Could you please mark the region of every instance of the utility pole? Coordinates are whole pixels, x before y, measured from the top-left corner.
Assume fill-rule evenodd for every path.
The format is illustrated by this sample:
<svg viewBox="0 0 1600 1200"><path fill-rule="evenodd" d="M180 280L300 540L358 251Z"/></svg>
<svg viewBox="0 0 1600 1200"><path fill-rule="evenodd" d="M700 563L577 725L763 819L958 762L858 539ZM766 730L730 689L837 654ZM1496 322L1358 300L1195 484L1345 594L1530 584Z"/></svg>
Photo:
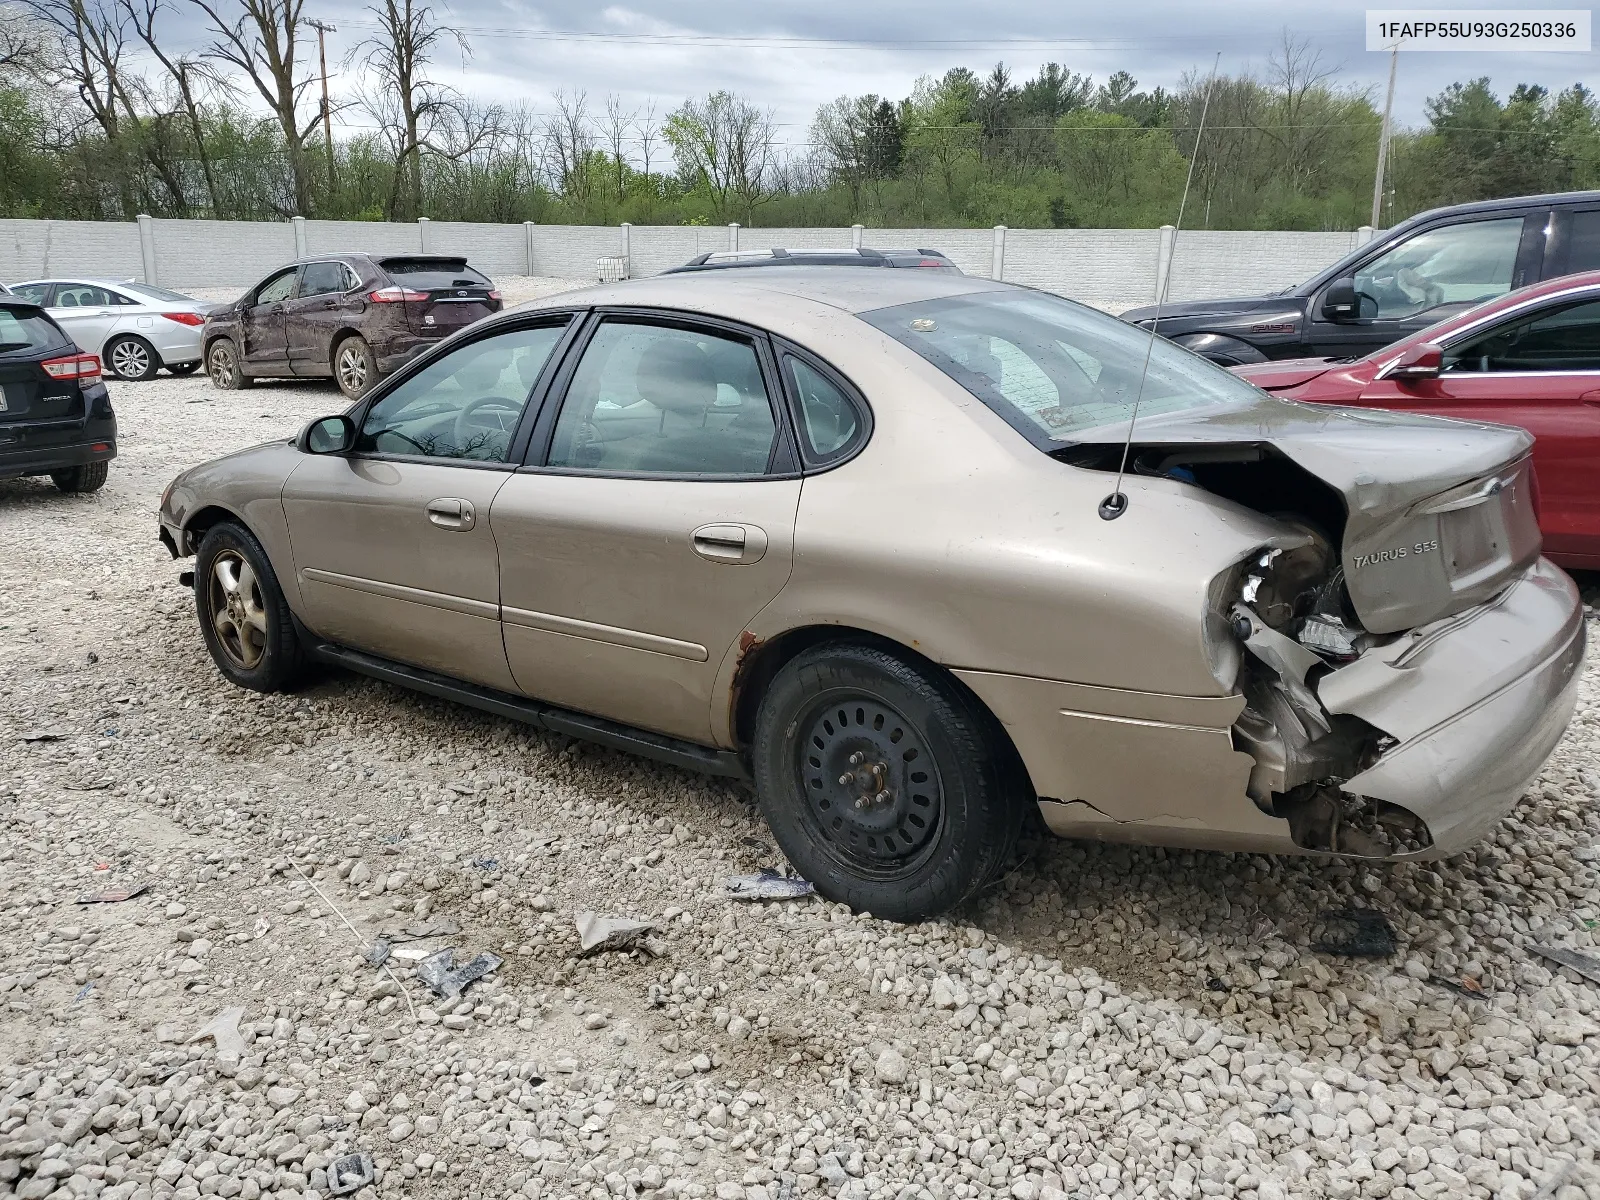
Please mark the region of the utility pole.
<svg viewBox="0 0 1600 1200"><path fill-rule="evenodd" d="M326 33L337 32L337 27L319 20L309 20L308 25L317 30L318 36L322 94L321 105L321 116L324 129L327 160L329 199L331 203L335 185L335 162L333 141L331 129L331 113L325 47Z"/></svg>
<svg viewBox="0 0 1600 1200"><path fill-rule="evenodd" d="M1372 207L1371 224L1373 228L1381 228L1381 213L1385 170L1391 139L1392 107L1393 103L1400 44L1397 40L1392 50L1386 100L1381 129L1375 175L1375 182Z"/></svg>

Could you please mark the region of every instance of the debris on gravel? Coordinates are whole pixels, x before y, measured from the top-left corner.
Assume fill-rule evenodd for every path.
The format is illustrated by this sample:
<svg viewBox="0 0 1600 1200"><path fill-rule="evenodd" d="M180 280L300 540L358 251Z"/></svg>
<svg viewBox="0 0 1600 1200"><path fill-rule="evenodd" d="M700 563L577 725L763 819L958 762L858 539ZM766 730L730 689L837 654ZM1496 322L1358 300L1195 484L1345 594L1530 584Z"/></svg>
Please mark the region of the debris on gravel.
<svg viewBox="0 0 1600 1200"><path fill-rule="evenodd" d="M297 694L261 696L227 685L204 654L190 593L155 538L156 500L176 470L345 407L332 385L269 385L217 394L204 377L112 384L124 440L103 492L69 497L36 480L0 482L0 1194L25 1200L262 1200L603 1197L1081 1200L1106 1197L1600 1197L1600 990L1534 945L1594 955L1600 911L1596 668L1589 668L1570 734L1515 811L1473 851L1446 861L1384 865L1049 842L1031 847L996 885L948 920L895 926L815 898L730 904L723 881L771 865L770 843L747 791L352 676L329 674ZM1391 958L1350 958L1313 951L1326 910L1380 911L1396 940ZM429 991L419 966L446 947L481 949L504 961L453 999ZM582 957L574 913L623 912L654 929L646 942ZM1481 1000L1435 985L1432 979L1475 981ZM380 936L392 951L376 969L366 954Z"/></svg>

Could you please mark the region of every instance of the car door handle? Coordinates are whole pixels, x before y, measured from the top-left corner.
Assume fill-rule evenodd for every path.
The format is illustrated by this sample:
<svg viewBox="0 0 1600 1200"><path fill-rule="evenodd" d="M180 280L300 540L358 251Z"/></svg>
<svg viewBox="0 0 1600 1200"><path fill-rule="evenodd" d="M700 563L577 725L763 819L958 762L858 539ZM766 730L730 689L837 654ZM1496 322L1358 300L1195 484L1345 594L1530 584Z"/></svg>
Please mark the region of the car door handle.
<svg viewBox="0 0 1600 1200"><path fill-rule="evenodd" d="M692 547L699 556L713 562L734 565L748 565L761 560L768 547L768 539L764 530L754 526L734 524L710 524L695 529L691 536Z"/></svg>
<svg viewBox="0 0 1600 1200"><path fill-rule="evenodd" d="M475 509L471 502L460 498L445 497L432 500L426 506L428 518L435 525L451 531L470 531L475 525Z"/></svg>
<svg viewBox="0 0 1600 1200"><path fill-rule="evenodd" d="M1600 407L1600 389L1595 389L1585 393L1580 396L1580 402L1586 405L1594 407Z"/></svg>

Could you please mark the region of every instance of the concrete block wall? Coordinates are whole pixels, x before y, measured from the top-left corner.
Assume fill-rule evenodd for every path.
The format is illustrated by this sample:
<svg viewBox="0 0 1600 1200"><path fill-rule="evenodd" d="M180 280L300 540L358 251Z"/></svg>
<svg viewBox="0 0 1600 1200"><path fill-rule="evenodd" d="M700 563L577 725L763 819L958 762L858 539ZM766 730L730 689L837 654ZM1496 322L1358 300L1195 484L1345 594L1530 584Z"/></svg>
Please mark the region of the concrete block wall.
<svg viewBox="0 0 1600 1200"><path fill-rule="evenodd" d="M138 223L0 220L0 280L15 281L46 275L71 274L143 279L174 288L245 288L297 256L347 252L394 254L429 252L462 254L491 277L542 276L584 282L596 280L598 258L627 254L634 277L651 275L712 250L728 249L733 233L728 226L620 227L335 221L234 222L141 219ZM1300 283L1359 244L1371 231L1340 233L1264 231L1183 231L1171 245L1171 230L864 228L861 246L937 249L970 274L989 278L995 267L997 238L1003 241L1003 279L1080 300L1114 312L1154 300L1160 266L1172 245L1170 299L1177 300L1273 290ZM736 231L739 249L847 247L855 243L852 228L751 227Z"/></svg>

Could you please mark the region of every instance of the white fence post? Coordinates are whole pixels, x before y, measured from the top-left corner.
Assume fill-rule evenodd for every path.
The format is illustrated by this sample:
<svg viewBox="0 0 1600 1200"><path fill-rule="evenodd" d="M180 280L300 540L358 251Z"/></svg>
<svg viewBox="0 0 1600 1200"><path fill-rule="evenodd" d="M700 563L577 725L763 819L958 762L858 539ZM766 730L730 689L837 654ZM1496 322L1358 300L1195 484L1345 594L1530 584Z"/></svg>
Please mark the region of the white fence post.
<svg viewBox="0 0 1600 1200"><path fill-rule="evenodd" d="M1374 227L1370 225L1362 225L1356 230L1355 245L1358 247L1371 241L1374 235Z"/></svg>
<svg viewBox="0 0 1600 1200"><path fill-rule="evenodd" d="M1004 269L1005 242L1007 227L1003 225L995 225L993 232L990 278L996 281L1003 281Z"/></svg>
<svg viewBox="0 0 1600 1200"><path fill-rule="evenodd" d="M864 226L860 224L855 224L851 226L852 233L851 242L852 248L860 249L863 243Z"/></svg>
<svg viewBox="0 0 1600 1200"><path fill-rule="evenodd" d="M631 267L631 223L623 222L620 227L621 233L621 251L624 267L624 278L629 279L633 278Z"/></svg>
<svg viewBox="0 0 1600 1200"><path fill-rule="evenodd" d="M292 223L296 258L301 259L309 257L306 221L306 217L297 215L291 218Z"/></svg>
<svg viewBox="0 0 1600 1200"><path fill-rule="evenodd" d="M418 217L419 237L419 245L421 253L428 253L430 248L429 245L429 237L430 219L426 217Z"/></svg>
<svg viewBox="0 0 1600 1200"><path fill-rule="evenodd" d="M728 251L737 251L739 248L739 235L740 225L736 222L728 224Z"/></svg>
<svg viewBox="0 0 1600 1200"><path fill-rule="evenodd" d="M1161 304L1166 294L1171 272L1175 245L1176 230L1174 225L1161 225L1159 232L1159 240L1153 301Z"/></svg>
<svg viewBox="0 0 1600 1200"><path fill-rule="evenodd" d="M144 283L151 285L157 285L157 273L156 250L154 238L152 217L145 214L138 214L136 218L138 229L144 277Z"/></svg>
<svg viewBox="0 0 1600 1200"><path fill-rule="evenodd" d="M524 221L526 257L526 275L531 276L536 275L535 264L535 240L534 236L535 222L531 221Z"/></svg>

